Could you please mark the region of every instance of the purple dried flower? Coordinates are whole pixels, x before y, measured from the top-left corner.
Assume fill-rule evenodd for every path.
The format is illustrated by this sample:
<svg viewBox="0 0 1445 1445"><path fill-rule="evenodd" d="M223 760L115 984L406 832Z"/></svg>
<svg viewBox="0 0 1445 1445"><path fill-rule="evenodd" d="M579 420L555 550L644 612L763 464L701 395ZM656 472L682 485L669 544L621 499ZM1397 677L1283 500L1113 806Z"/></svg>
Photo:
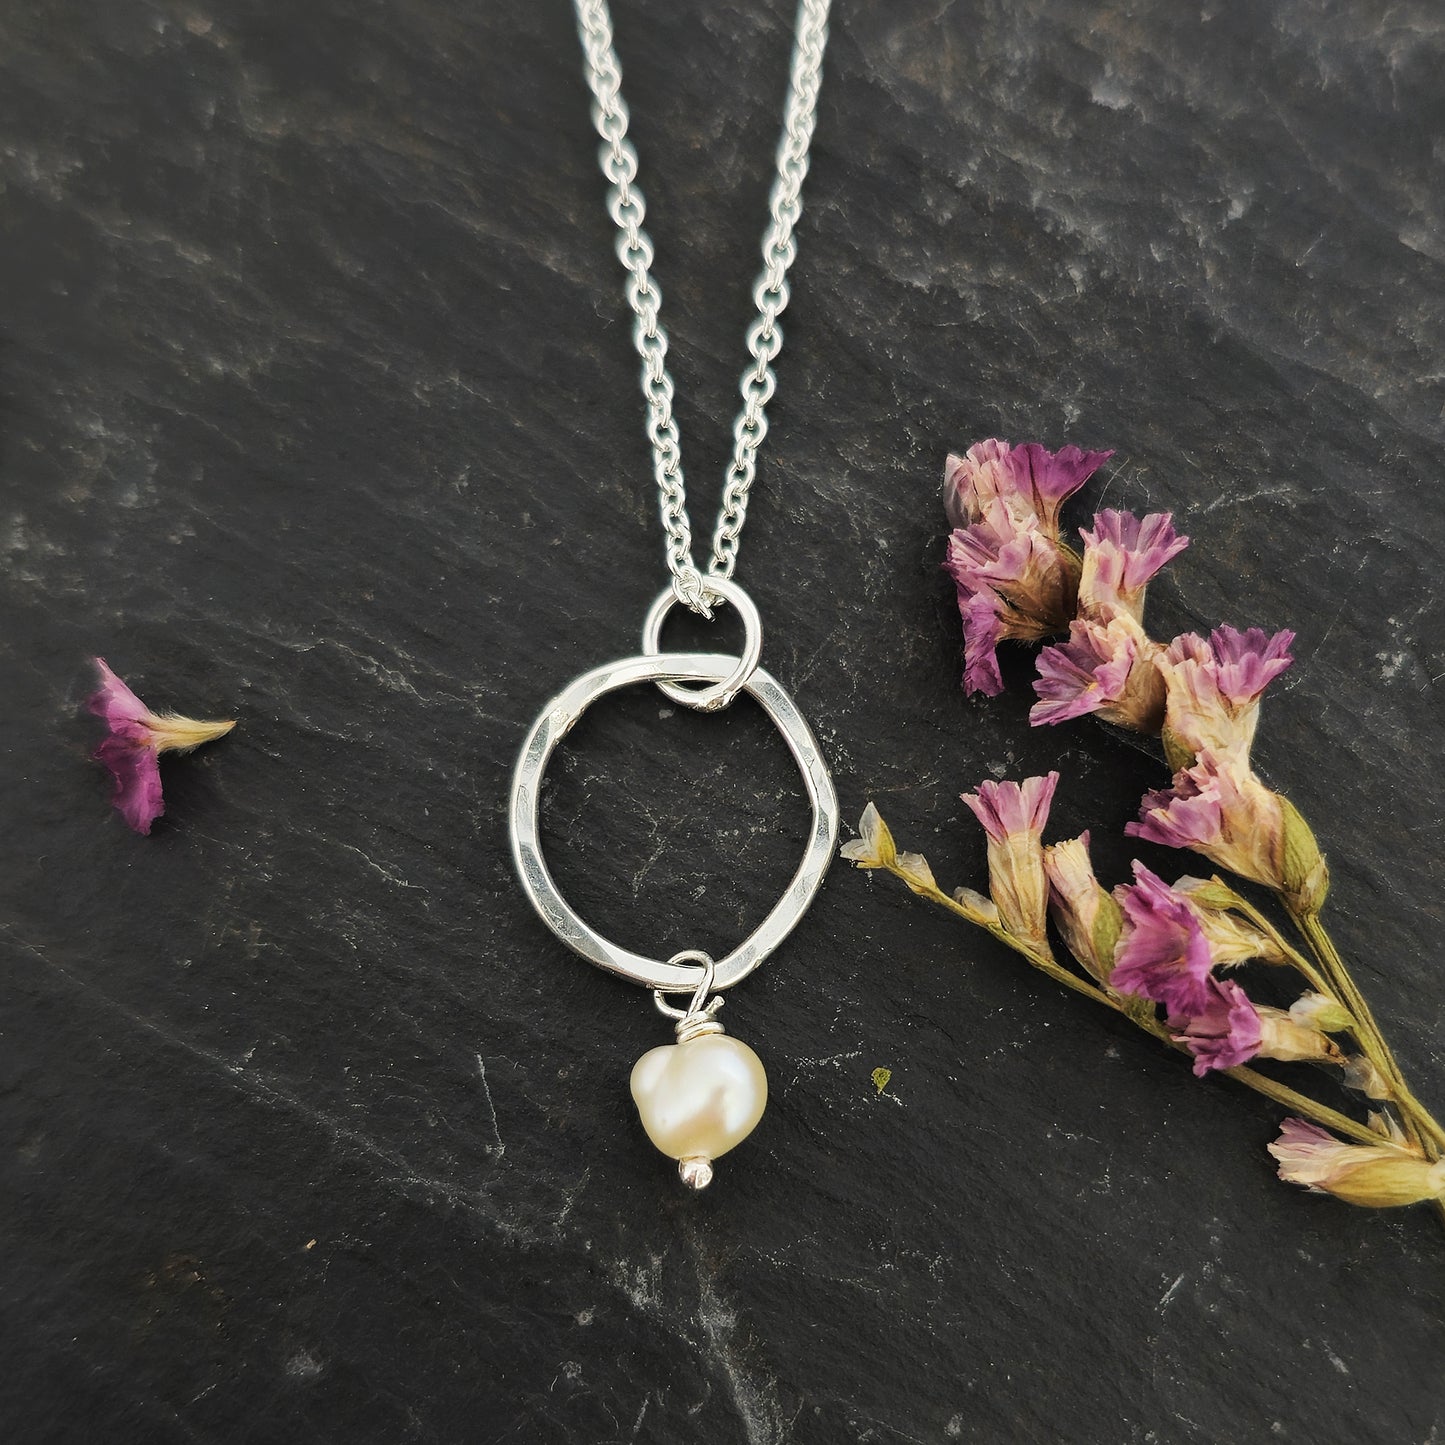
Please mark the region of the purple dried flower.
<svg viewBox="0 0 1445 1445"><path fill-rule="evenodd" d="M977 793L962 795L962 800L969 806L985 829L990 842L1002 842L1014 834L1042 835L1060 776L1056 770L1045 776L1028 777L1021 783L986 780L979 785Z"/></svg>
<svg viewBox="0 0 1445 1445"><path fill-rule="evenodd" d="M1295 632L1285 629L1271 635L1256 627L1242 632L1226 624L1211 632L1210 645L1217 671L1219 690L1234 706L1241 707L1257 700L1269 683L1289 668L1293 660L1289 650L1295 639Z"/></svg>
<svg viewBox="0 0 1445 1445"><path fill-rule="evenodd" d="M114 781L113 803L132 830L145 835L165 809L157 759L164 750L185 751L229 733L235 725L234 721L205 722L168 713L153 714L101 658L94 659L102 686L87 700L90 710L105 721L109 732L92 754L111 771Z"/></svg>
<svg viewBox="0 0 1445 1445"><path fill-rule="evenodd" d="M950 454L946 462L942 502L951 528L964 529L983 519L992 503L1013 497L1015 492L1009 460L1011 445L996 438L975 443L964 455Z"/></svg>
<svg viewBox="0 0 1445 1445"><path fill-rule="evenodd" d="M1010 934L1047 950L1048 883L1044 870L1041 837L1060 775L1053 771L1045 777L1031 777L1021 783L984 781L976 793L961 795L987 832L991 893L1004 927Z"/></svg>
<svg viewBox="0 0 1445 1445"><path fill-rule="evenodd" d="M1219 978L1217 970L1255 958L1284 961L1276 945L1260 930L1223 909L1209 907L1193 895L1209 888L1195 880L1184 880L1172 888L1139 861L1134 862L1135 884L1115 890L1124 915L1109 983L1116 989L1164 1004L1175 1041L1188 1047L1195 1059L1194 1072L1200 1076L1212 1070L1232 1068L1255 1057L1343 1064L1344 1056L1310 1017L1325 1011L1308 1004L1294 1012L1254 1004L1235 982Z"/></svg>
<svg viewBox="0 0 1445 1445"><path fill-rule="evenodd" d="M1125 832L1155 843L1199 851L1220 866L1249 879L1283 891L1293 885L1286 868L1284 806L1281 797L1264 786L1251 771L1242 745L1220 751L1202 750L1193 766L1176 774L1171 789L1147 793L1142 801L1140 821L1127 824Z"/></svg>
<svg viewBox="0 0 1445 1445"><path fill-rule="evenodd" d="M996 657L997 644L1004 640L1036 641L1067 629L1075 604L1079 561L1072 552L1041 532L1035 519L1016 525L999 502L993 502L989 518L950 534L944 564L955 583L965 636L965 690L997 695L1003 688Z"/></svg>
<svg viewBox="0 0 1445 1445"><path fill-rule="evenodd" d="M959 591L959 608L963 628L965 649L963 686L968 694L980 692L988 696L998 696L1004 689L997 657L997 645L1007 637L1005 611L1007 605L997 594L986 590L968 596L960 586Z"/></svg>
<svg viewBox="0 0 1445 1445"><path fill-rule="evenodd" d="M1071 624L1069 642L1044 648L1039 655L1035 691L1040 700L1029 712L1032 725L1055 724L1093 712L1103 720L1147 733L1158 733L1164 715L1164 684L1154 661L1160 650L1132 618L1121 614L1107 623L1080 619Z"/></svg>
<svg viewBox="0 0 1445 1445"><path fill-rule="evenodd" d="M1120 885L1114 894L1123 911L1123 924L1117 945L1111 982L1116 989L1164 1004L1171 1018L1204 1015L1210 1005L1216 959L1194 907L1141 862L1134 862L1135 885Z"/></svg>
<svg viewBox="0 0 1445 1445"><path fill-rule="evenodd" d="M1023 524L1033 517L1047 537L1059 538L1058 514L1064 500L1080 488L1112 452L1085 452L1070 445L1053 454L1035 442L1014 447L1000 440L991 439L974 444L964 456L950 455L945 466L944 505L951 526L961 530L987 517L994 502L1000 503L1016 523Z"/></svg>
<svg viewBox="0 0 1445 1445"><path fill-rule="evenodd" d="M1199 1078L1211 1071L1229 1069L1247 1062L1260 1054L1263 1032L1260 1014L1239 984L1211 977L1203 1007L1184 1016L1170 1015L1167 1021L1170 1028L1176 1030L1175 1039L1186 1046L1194 1056L1193 1072Z"/></svg>
<svg viewBox="0 0 1445 1445"><path fill-rule="evenodd" d="M1079 596L1082 615L1104 622L1122 614L1141 622L1147 585L1160 569L1188 546L1189 539L1174 532L1171 514L1151 514L1141 519L1128 512L1105 510L1095 516L1093 530L1080 529L1085 545Z"/></svg>
<svg viewBox="0 0 1445 1445"><path fill-rule="evenodd" d="M1044 648L1040 653L1034 689L1040 700L1029 712L1032 725L1056 724L1108 708L1121 699L1138 650L1135 638L1124 628L1111 635L1108 629L1084 620L1071 623L1069 642Z"/></svg>
<svg viewBox="0 0 1445 1445"><path fill-rule="evenodd" d="M950 456L945 470L944 505L952 527L944 565L954 579L965 633L965 690L995 695L1003 690L995 650L1003 640L1038 641L1066 630L1076 611L1081 560L1059 537L1059 510L1065 498L1080 487L1111 452L1091 453L1069 446L1054 454L1034 443L1016 447L994 438L974 445L964 456Z"/></svg>
<svg viewBox="0 0 1445 1445"><path fill-rule="evenodd" d="M1065 499L1082 487L1097 469L1113 455L1112 451L1087 452L1069 444L1054 454L1035 442L1013 447L1008 460L1018 496L1029 498L1044 530L1054 536L1058 535L1059 513Z"/></svg>
<svg viewBox="0 0 1445 1445"><path fill-rule="evenodd" d="M1287 630L1270 635L1258 628L1242 632L1226 626L1216 629L1207 641L1192 632L1176 638L1158 664L1167 689L1166 723L1178 756L1195 755L1206 750L1220 751L1241 743L1246 749L1252 742L1257 725L1260 697L1267 686L1293 663L1289 649L1295 634Z"/></svg>

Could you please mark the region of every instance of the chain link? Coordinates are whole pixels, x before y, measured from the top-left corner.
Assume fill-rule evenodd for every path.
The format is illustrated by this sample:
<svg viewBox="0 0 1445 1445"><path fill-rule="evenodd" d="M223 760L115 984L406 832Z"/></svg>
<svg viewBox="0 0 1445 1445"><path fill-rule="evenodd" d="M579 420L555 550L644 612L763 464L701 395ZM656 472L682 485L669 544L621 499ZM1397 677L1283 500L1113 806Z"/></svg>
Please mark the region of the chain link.
<svg viewBox="0 0 1445 1445"><path fill-rule="evenodd" d="M650 274L654 247L644 228L645 200L636 183L639 155L627 136L628 110L621 96L621 74L606 0L574 0L593 100L593 121L601 138L600 167L609 185L607 208L619 231L615 249L627 275L624 292L635 317L633 337L641 362L641 379L669 564L677 597L695 611L710 616L710 602L717 598L693 560L678 428L673 412L674 384L666 367L667 337L659 317L662 294ZM802 209L801 198L821 81L830 0L799 0L788 96L769 205L770 222L762 242L763 269L752 288L759 315L748 328L747 343L754 362L741 373L740 392L744 404L734 423L734 450L726 477L707 576L732 578L760 447L767 430L766 407L777 387L772 364L782 349L783 335L778 319L790 300L786 275L798 252L794 231Z"/></svg>

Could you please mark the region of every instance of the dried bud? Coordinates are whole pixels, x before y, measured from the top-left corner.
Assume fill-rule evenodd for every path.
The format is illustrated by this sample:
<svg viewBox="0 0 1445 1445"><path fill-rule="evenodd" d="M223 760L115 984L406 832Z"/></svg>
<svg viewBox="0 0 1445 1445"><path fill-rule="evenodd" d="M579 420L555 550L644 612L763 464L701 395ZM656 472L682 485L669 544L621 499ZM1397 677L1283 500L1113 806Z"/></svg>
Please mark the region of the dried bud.
<svg viewBox="0 0 1445 1445"><path fill-rule="evenodd" d="M1289 1013L1296 1021L1327 1033L1337 1032L1353 1027L1354 1020L1350 1013L1337 1000L1316 992L1306 992L1290 1006Z"/></svg>
<svg viewBox="0 0 1445 1445"><path fill-rule="evenodd" d="M1217 880L1201 880L1185 877L1175 881L1174 890L1183 895L1193 909L1208 942L1216 966L1233 967L1254 959L1275 965L1289 963L1289 956L1276 939L1247 919L1232 911L1241 901L1231 890L1223 889ZM1219 902L1221 891L1229 894L1229 902Z"/></svg>
<svg viewBox="0 0 1445 1445"><path fill-rule="evenodd" d="M997 929L1003 926L998 907L991 899L971 888L961 887L954 890L952 896L955 903L967 913L972 921L989 929Z"/></svg>
<svg viewBox="0 0 1445 1445"><path fill-rule="evenodd" d="M1445 1193L1445 1160L1430 1162L1410 1147L1383 1139L1376 1145L1345 1144L1325 1130L1298 1118L1285 1119L1279 1138L1268 1147L1278 1162L1280 1178L1306 1186L1314 1192L1327 1192L1350 1203L1368 1207L1397 1207L1440 1197Z"/></svg>
<svg viewBox="0 0 1445 1445"><path fill-rule="evenodd" d="M1292 1012L1261 1005L1256 1006L1262 1028L1258 1056L1284 1061L1306 1061L1343 1066L1347 1059L1336 1044L1321 1030L1301 1021Z"/></svg>
<svg viewBox="0 0 1445 1445"><path fill-rule="evenodd" d="M923 896L934 894L940 891L930 867L923 856L917 853L905 852L897 855L894 871L914 893Z"/></svg>
<svg viewBox="0 0 1445 1445"><path fill-rule="evenodd" d="M871 801L866 807L859 824L859 837L844 844L840 850L841 856L862 869L893 868L898 861L895 845L890 830Z"/></svg>
<svg viewBox="0 0 1445 1445"><path fill-rule="evenodd" d="M1043 848L1043 864L1049 884L1051 914L1072 954L1094 978L1107 985L1113 968L1114 955L1122 924L1122 911L1110 893L1098 883L1089 856L1089 836L1087 832L1079 837Z"/></svg>
<svg viewBox="0 0 1445 1445"><path fill-rule="evenodd" d="M1281 795L1277 795L1281 806L1283 829L1283 859L1281 889L1293 911L1305 914L1317 914L1323 906L1328 892L1329 876L1326 861L1309 826L1293 804Z"/></svg>
<svg viewBox="0 0 1445 1445"><path fill-rule="evenodd" d="M1348 1087L1364 1093L1368 1099L1384 1102L1392 1097L1393 1091L1386 1077L1369 1058L1362 1054L1350 1057L1346 1062L1342 1075L1343 1081Z"/></svg>

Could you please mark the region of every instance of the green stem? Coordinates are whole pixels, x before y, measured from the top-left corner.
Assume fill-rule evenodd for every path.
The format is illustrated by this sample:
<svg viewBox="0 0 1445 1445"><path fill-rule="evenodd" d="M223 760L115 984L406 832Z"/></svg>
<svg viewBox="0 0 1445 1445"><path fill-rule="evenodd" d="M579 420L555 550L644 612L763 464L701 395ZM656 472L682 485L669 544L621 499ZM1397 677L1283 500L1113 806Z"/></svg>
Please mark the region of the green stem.
<svg viewBox="0 0 1445 1445"><path fill-rule="evenodd" d="M1317 992L1333 998L1334 991L1329 981L1308 957L1292 946L1270 919L1241 896L1236 894L1236 901L1233 906L1259 928L1284 953L1290 964Z"/></svg>
<svg viewBox="0 0 1445 1445"><path fill-rule="evenodd" d="M1346 1115L1246 1067L1240 1066L1224 1071L1226 1075L1300 1114L1325 1127L1369 1145L1379 1145L1382 1138L1369 1128Z"/></svg>
<svg viewBox="0 0 1445 1445"><path fill-rule="evenodd" d="M1317 912L1302 911L1294 914L1295 922L1317 955L1340 1000L1357 1021L1356 1035L1364 1051L1390 1085L1392 1099L1400 1108L1405 1126L1418 1140L1431 1158L1438 1158L1445 1149L1445 1130L1415 1096L1403 1077L1403 1073L1378 1024Z"/></svg>
<svg viewBox="0 0 1445 1445"><path fill-rule="evenodd" d="M1365 1125L1326 1105L1246 1066L1238 1066L1221 1071L1225 1075L1321 1125L1367 1144L1379 1145L1380 1137ZM1135 1017L1133 1021L1176 1051L1188 1054L1187 1047L1176 1042L1166 1027L1153 1020L1148 1021Z"/></svg>
<svg viewBox="0 0 1445 1445"><path fill-rule="evenodd" d="M1022 956L1037 969L1080 994L1126 1018L1176 1052L1187 1054L1187 1047L1176 1042L1166 1026L1150 1015L1130 1012L1117 997L1059 964L1052 956L1009 934L976 910L958 902L939 888L923 889L901 872L890 869L914 890L958 916L981 927ZM1248 1067L1238 1066L1221 1072L1234 1080L1326 1128L1366 1144L1378 1144L1381 1138L1364 1124Z"/></svg>
<svg viewBox="0 0 1445 1445"><path fill-rule="evenodd" d="M1060 965L1049 952L1035 949L1026 942L1017 938L975 910L959 902L938 888L923 890L903 873L888 869L909 884L910 888L969 922L984 929L1008 947L1021 954L1036 968L1056 981L1097 1002L1116 1007L1111 997L1096 985L1082 978Z"/></svg>

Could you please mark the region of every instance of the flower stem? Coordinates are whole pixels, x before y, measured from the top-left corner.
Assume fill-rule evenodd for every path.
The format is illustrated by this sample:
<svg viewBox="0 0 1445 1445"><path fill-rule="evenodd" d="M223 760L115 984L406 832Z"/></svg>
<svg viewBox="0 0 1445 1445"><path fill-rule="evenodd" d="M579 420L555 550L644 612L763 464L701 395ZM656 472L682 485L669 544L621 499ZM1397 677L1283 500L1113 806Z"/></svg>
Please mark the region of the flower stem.
<svg viewBox="0 0 1445 1445"><path fill-rule="evenodd" d="M1001 942L1022 955L1034 966L1058 982L1096 1001L1115 1007L1114 1001L1102 989L1062 966L1046 951L1038 950L937 888L922 889L899 870L887 869L906 881L914 891L990 933Z"/></svg>
<svg viewBox="0 0 1445 1445"><path fill-rule="evenodd" d="M1329 981L1308 957L1292 946L1287 939L1268 917L1241 896L1236 895L1235 907L1271 939L1287 958L1290 964L1316 991L1329 997L1334 997L1334 992Z"/></svg>
<svg viewBox="0 0 1445 1445"><path fill-rule="evenodd" d="M1249 1088L1322 1125L1367 1144L1378 1145L1381 1138L1365 1125L1247 1066L1237 1066L1220 1072ZM1187 1047L1175 1041L1166 1026L1157 1021L1134 1017L1134 1022L1178 1052L1188 1053Z"/></svg>
<svg viewBox="0 0 1445 1445"><path fill-rule="evenodd" d="M1366 1144L1379 1145L1382 1139L1369 1128L1346 1115L1245 1066L1239 1066L1224 1071L1227 1076L1325 1127Z"/></svg>
<svg viewBox="0 0 1445 1445"><path fill-rule="evenodd" d="M888 868L916 892L970 922L985 929L1049 977L1126 1018L1180 1054L1189 1052L1156 1017L1127 1010L1121 999L1059 964L1050 954L1012 936L979 913L935 887L924 889L899 870ZM1239 1066L1223 1071L1230 1078L1322 1126L1366 1144L1378 1144L1381 1138L1364 1124L1248 1067Z"/></svg>
<svg viewBox="0 0 1445 1445"><path fill-rule="evenodd" d="M1317 912L1306 910L1294 913L1295 922L1317 956L1339 1000L1352 1014L1357 1024L1354 1031L1366 1055L1390 1084L1392 1101L1398 1105L1406 1127L1418 1140L1431 1158L1438 1158L1445 1149L1445 1130L1408 1087L1399 1065L1365 999Z"/></svg>

